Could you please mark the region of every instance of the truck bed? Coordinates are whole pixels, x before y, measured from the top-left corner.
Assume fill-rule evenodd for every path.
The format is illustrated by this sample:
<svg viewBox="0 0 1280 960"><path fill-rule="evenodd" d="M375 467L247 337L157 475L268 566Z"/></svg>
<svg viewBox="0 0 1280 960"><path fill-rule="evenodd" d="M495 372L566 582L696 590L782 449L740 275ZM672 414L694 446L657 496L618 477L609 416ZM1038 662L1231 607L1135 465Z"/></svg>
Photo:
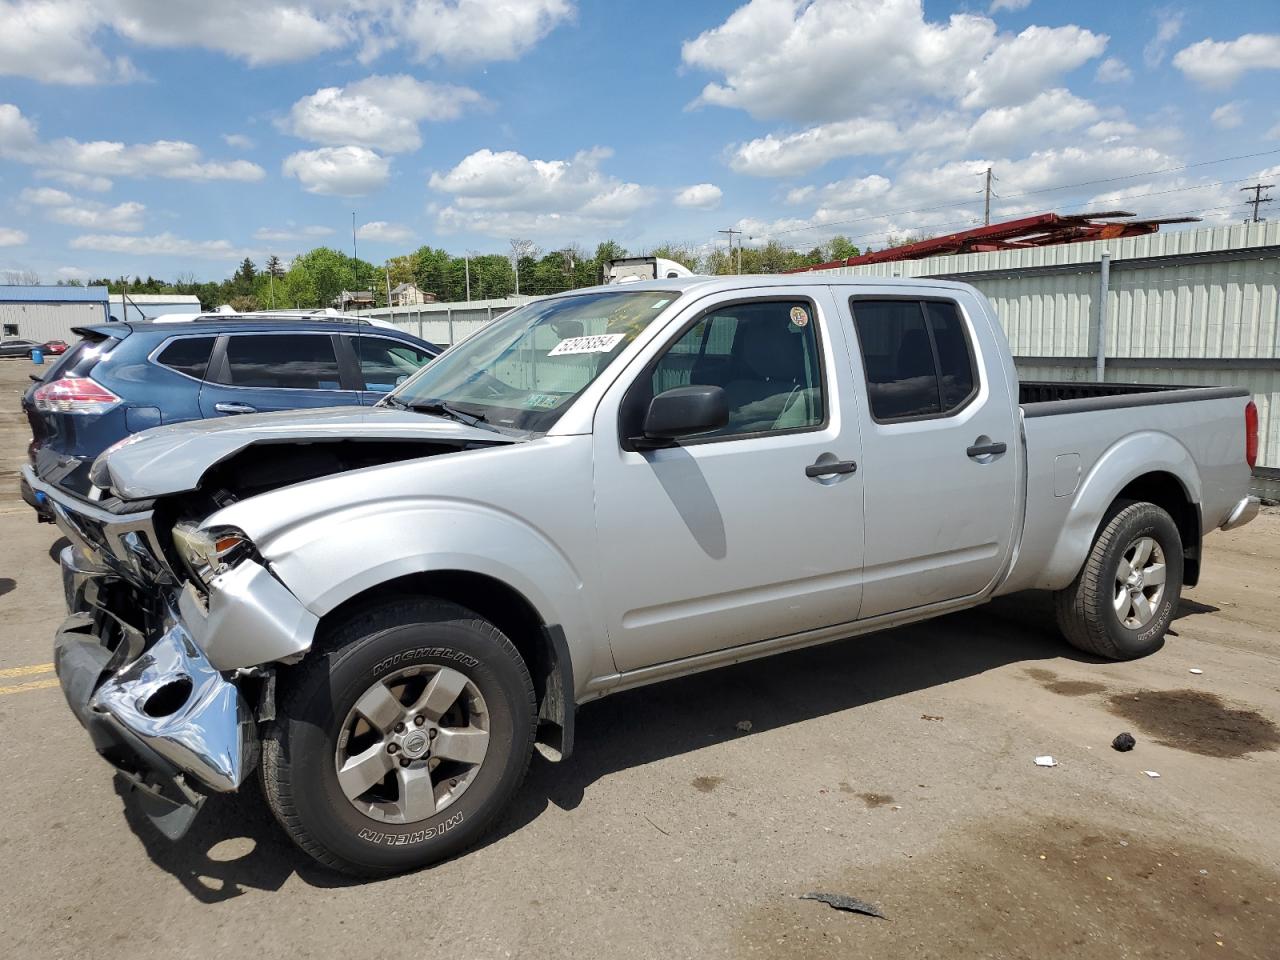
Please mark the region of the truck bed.
<svg viewBox="0 0 1280 960"><path fill-rule="evenodd" d="M1194 387L1173 385L1071 381L1019 381L1019 402L1025 417L1055 416L1119 408L1180 403L1248 396L1247 389L1239 387Z"/></svg>

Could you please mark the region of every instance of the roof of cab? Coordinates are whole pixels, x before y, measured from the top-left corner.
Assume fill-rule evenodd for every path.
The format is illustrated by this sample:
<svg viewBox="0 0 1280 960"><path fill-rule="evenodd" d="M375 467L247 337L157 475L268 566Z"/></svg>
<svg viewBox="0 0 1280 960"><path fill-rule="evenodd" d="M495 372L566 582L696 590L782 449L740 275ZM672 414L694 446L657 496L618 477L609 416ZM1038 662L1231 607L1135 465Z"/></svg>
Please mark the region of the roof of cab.
<svg viewBox="0 0 1280 960"><path fill-rule="evenodd" d="M702 294L747 289L825 286L890 286L936 288L958 288L966 285L939 279L895 277L882 277L836 273L832 271L813 271L805 273L791 274L696 275L691 277L644 280L582 288L566 291L554 296L568 296L585 293L638 291L696 293Z"/></svg>

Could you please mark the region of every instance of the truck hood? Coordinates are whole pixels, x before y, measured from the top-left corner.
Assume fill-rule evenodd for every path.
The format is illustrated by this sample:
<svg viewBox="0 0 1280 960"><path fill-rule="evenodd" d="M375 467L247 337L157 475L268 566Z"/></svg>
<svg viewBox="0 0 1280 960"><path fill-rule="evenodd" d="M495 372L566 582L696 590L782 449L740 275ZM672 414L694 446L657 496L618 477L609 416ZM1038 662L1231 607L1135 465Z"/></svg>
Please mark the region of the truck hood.
<svg viewBox="0 0 1280 960"><path fill-rule="evenodd" d="M516 442L507 435L431 415L383 407L340 407L248 415L188 422L155 428L133 435L102 454L93 467L94 484L109 487L123 500L139 500L195 490L207 470L252 445L297 443L311 445L333 441L402 441L463 449L473 445L486 446Z"/></svg>

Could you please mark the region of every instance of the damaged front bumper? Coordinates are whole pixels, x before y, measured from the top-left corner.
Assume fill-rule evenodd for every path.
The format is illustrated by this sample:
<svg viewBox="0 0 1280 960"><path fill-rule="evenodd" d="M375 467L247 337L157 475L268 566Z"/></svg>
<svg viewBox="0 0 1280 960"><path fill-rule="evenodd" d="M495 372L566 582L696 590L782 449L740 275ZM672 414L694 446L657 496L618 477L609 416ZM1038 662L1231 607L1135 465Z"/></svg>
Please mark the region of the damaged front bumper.
<svg viewBox="0 0 1280 960"><path fill-rule="evenodd" d="M72 542L59 556L69 616L55 637L55 665L66 700L102 756L136 788L144 810L170 838L183 834L208 794L237 790L256 762L259 748L258 722L272 719L273 664L298 658L309 649L316 620L265 567L249 558L212 580L208 594L200 594L172 570L158 547L150 511L118 515L50 489L48 493L58 525Z"/></svg>
<svg viewBox="0 0 1280 960"><path fill-rule="evenodd" d="M54 661L62 690L74 714L89 733L97 752L139 790L145 811L169 837L175 838L185 832L208 793L236 790L257 759L258 741L254 712L236 686L213 669L183 627L176 620L142 655L117 669L121 646L110 650L91 610L81 610L68 617L56 635ZM64 571L68 566L73 547L63 550Z"/></svg>

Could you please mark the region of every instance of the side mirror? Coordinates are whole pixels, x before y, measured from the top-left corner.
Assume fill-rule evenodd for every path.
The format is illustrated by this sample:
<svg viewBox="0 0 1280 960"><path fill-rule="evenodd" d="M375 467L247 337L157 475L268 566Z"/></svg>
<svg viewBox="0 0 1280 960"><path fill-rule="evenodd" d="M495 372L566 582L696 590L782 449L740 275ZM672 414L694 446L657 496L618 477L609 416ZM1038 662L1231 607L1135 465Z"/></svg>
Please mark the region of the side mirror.
<svg viewBox="0 0 1280 960"><path fill-rule="evenodd" d="M728 405L723 389L717 386L692 385L670 389L656 396L651 401L644 421L642 436L632 439L637 448L652 448L670 445L674 440L717 430L727 425L729 417Z"/></svg>

